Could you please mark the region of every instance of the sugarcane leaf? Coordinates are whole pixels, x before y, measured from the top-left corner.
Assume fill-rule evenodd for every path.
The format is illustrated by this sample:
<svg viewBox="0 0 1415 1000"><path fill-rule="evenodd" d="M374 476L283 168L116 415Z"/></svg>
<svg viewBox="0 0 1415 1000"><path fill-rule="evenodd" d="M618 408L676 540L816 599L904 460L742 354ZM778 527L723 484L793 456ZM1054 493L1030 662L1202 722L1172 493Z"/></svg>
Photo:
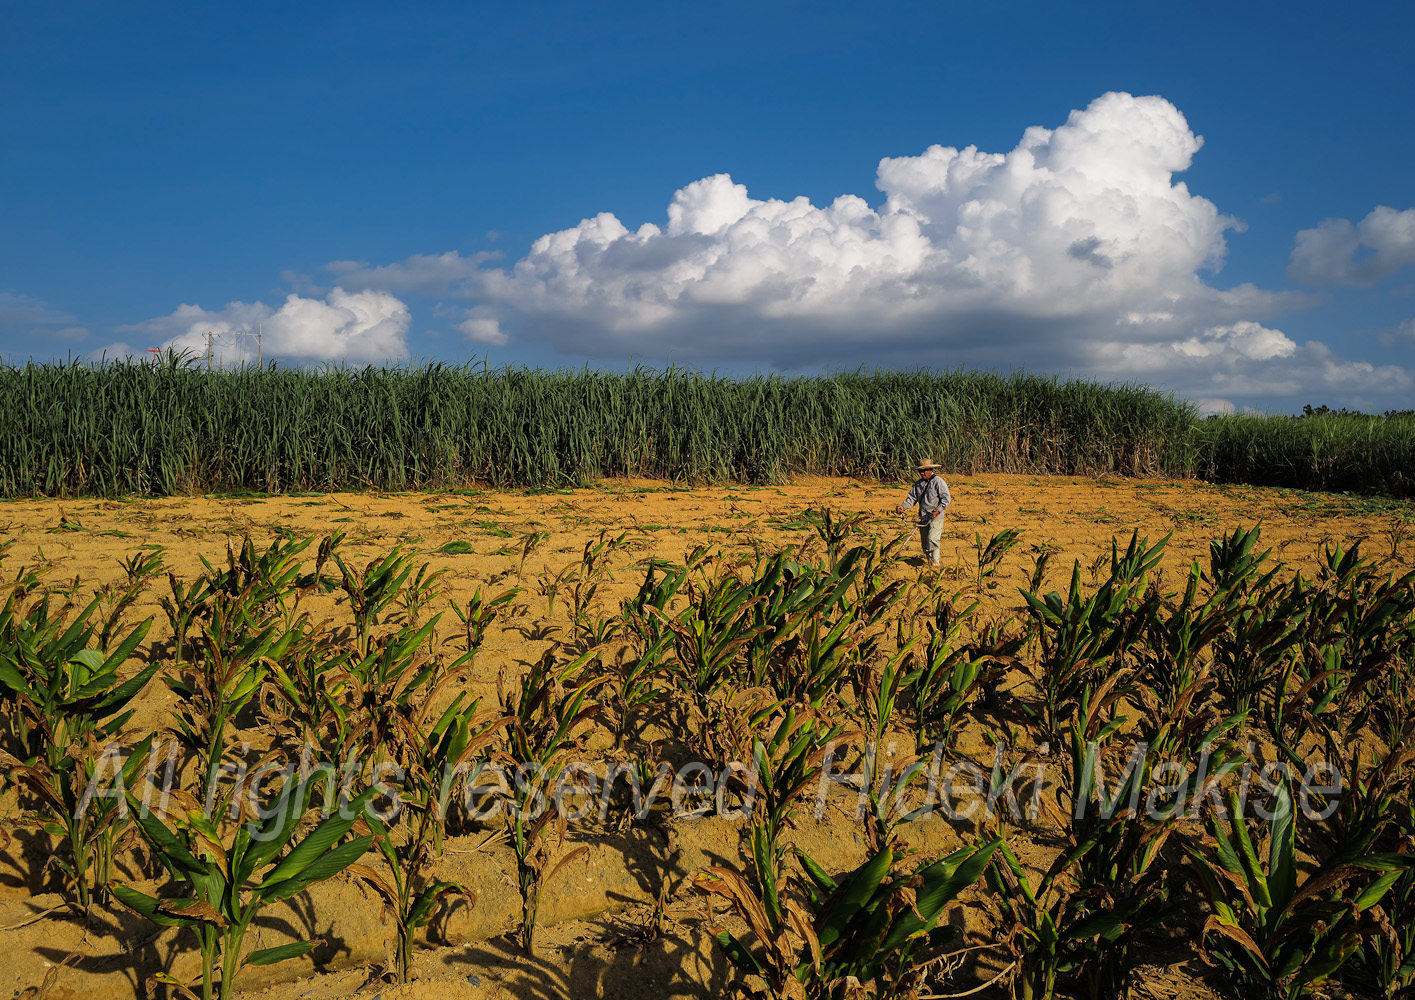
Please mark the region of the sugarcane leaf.
<svg viewBox="0 0 1415 1000"><path fill-rule="evenodd" d="M407 924L411 927L419 927L430 920L433 908L440 898L450 895L464 895L468 892L461 884L449 881L438 881L424 888L412 903L407 916Z"/></svg>
<svg viewBox="0 0 1415 1000"><path fill-rule="evenodd" d="M837 882L827 874L821 866L806 854L798 852L798 856L803 868L816 887L826 893L834 893L838 888Z"/></svg>
<svg viewBox="0 0 1415 1000"><path fill-rule="evenodd" d="M300 957L308 953L323 942L320 938L304 941L259 950L251 953L245 958L244 964L260 966L270 965L293 958Z"/></svg>
<svg viewBox="0 0 1415 1000"><path fill-rule="evenodd" d="M258 868L272 860L291 840L298 825L304 816L308 800L313 790L311 785L300 786L288 778L275 802L268 809L260 829L250 832L248 843L242 845L240 860L240 874L243 881L250 878Z"/></svg>
<svg viewBox="0 0 1415 1000"><path fill-rule="evenodd" d="M256 891L262 900L276 901L296 894L316 882L322 881L342 871L359 858L372 846L375 838L370 834L328 851L290 878L260 888Z"/></svg>
<svg viewBox="0 0 1415 1000"><path fill-rule="evenodd" d="M765 971L761 964L749 950L744 947L738 939L727 931L721 931L716 937L717 943L731 962L739 969L750 974L764 975Z"/></svg>
<svg viewBox="0 0 1415 1000"><path fill-rule="evenodd" d="M228 925L227 919L213 906L204 900L192 898L172 898L159 901L158 909L163 913L191 920L211 923L223 928Z"/></svg>
<svg viewBox="0 0 1415 1000"><path fill-rule="evenodd" d="M146 761L156 734L150 734L132 747L124 762L121 771L125 787L132 783L138 772Z"/></svg>
<svg viewBox="0 0 1415 1000"><path fill-rule="evenodd" d="M35 699L35 693L26 681L14 661L7 657L0 659L0 682L19 694L31 699Z"/></svg>
<svg viewBox="0 0 1415 1000"><path fill-rule="evenodd" d="M113 671L118 669L132 654L147 635L153 623L153 618L149 617L130 631L123 641L101 664L101 669ZM146 682L144 674L149 678L162 663L155 660L147 669L112 691L111 701L126 700L136 694Z"/></svg>
<svg viewBox="0 0 1415 1000"><path fill-rule="evenodd" d="M850 922L860 914L877 889L893 863L894 855L892 848L886 846L847 877L838 890L825 904L816 918L817 935L822 951L827 951L841 938Z"/></svg>
<svg viewBox="0 0 1415 1000"><path fill-rule="evenodd" d="M1234 941L1266 969L1270 967L1264 955L1262 949L1246 931L1232 923L1221 920L1216 916L1211 915L1203 925L1202 934L1213 932L1217 933Z"/></svg>
<svg viewBox="0 0 1415 1000"><path fill-rule="evenodd" d="M346 808L328 817L317 826L267 874L258 887L262 891L289 879L297 878L326 853L350 830L359 817L373 790L369 790L362 794Z"/></svg>
<svg viewBox="0 0 1415 1000"><path fill-rule="evenodd" d="M189 876L207 874L207 866L189 852L181 841L155 814L148 812L136 798L129 794L130 805L136 814L138 826L156 849L163 855L165 863L179 871L174 873Z"/></svg>
<svg viewBox="0 0 1415 1000"><path fill-rule="evenodd" d="M113 883L108 887L115 899L141 916L161 926L186 927L195 925L199 920L170 913L161 909L162 900L145 894L120 883Z"/></svg>
<svg viewBox="0 0 1415 1000"><path fill-rule="evenodd" d="M1402 870L1387 871L1378 877L1358 894L1352 904L1358 912L1364 912L1376 904L1404 874Z"/></svg>
<svg viewBox="0 0 1415 1000"><path fill-rule="evenodd" d="M183 680L168 675L163 679L171 690L184 700L192 700L195 696L195 691L192 685Z"/></svg>
<svg viewBox="0 0 1415 1000"><path fill-rule="evenodd" d="M363 881L380 894L390 906L397 907L399 903L397 892L379 873L365 865L357 863L347 865L345 872Z"/></svg>
<svg viewBox="0 0 1415 1000"><path fill-rule="evenodd" d="M1067 937L1073 940L1082 941L1097 937L1109 941L1115 940L1126 927L1128 920L1122 915L1111 912L1100 912L1088 916L1067 929Z"/></svg>
<svg viewBox="0 0 1415 1000"><path fill-rule="evenodd" d="M1292 797L1286 782L1282 781L1278 785L1270 833L1268 886L1273 906L1285 909L1293 897L1296 887L1296 858L1294 813Z"/></svg>
<svg viewBox="0 0 1415 1000"><path fill-rule="evenodd" d="M923 878L924 884L917 892L914 906L900 915L879 947L881 953L890 954L912 936L930 931L947 907L966 889L978 881L1002 840L998 838L971 851L966 849L922 869L917 874Z"/></svg>

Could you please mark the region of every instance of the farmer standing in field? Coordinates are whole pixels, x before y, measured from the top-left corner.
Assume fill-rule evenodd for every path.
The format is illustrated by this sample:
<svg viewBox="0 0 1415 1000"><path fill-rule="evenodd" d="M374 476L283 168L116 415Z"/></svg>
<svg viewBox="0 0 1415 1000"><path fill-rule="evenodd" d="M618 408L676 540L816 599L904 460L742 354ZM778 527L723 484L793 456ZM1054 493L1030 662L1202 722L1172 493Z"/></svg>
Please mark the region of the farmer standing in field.
<svg viewBox="0 0 1415 1000"><path fill-rule="evenodd" d="M920 477L910 490L903 503L896 507L896 513L900 514L917 504L919 508L918 526L923 553L933 567L937 568L940 563L939 545L944 523L944 512L951 502L950 492L944 480L935 473L939 467L931 458L924 458L916 468Z"/></svg>

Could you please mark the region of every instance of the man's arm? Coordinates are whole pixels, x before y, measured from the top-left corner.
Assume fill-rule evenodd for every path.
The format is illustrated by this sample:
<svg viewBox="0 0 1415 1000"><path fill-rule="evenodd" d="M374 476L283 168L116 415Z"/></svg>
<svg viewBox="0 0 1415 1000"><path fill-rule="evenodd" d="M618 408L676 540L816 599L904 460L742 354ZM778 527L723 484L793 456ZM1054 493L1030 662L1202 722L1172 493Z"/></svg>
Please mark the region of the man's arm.
<svg viewBox="0 0 1415 1000"><path fill-rule="evenodd" d="M919 500L923 492L921 488L922 480L912 485L904 501L895 508L901 512L914 506Z"/></svg>

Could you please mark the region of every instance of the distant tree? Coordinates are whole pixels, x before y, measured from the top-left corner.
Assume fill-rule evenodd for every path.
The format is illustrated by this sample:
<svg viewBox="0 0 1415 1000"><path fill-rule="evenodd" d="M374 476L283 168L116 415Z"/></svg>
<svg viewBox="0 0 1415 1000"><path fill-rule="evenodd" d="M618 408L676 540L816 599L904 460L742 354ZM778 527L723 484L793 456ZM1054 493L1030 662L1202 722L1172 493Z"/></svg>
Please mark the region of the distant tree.
<svg viewBox="0 0 1415 1000"><path fill-rule="evenodd" d="M1315 406L1308 404L1303 406L1303 412L1297 415L1297 419L1316 416L1322 416L1372 419L1376 417L1375 413L1346 409L1348 408L1333 409L1325 405ZM1405 409L1403 410L1388 410L1379 416L1385 418L1406 418L1415 417L1415 410Z"/></svg>

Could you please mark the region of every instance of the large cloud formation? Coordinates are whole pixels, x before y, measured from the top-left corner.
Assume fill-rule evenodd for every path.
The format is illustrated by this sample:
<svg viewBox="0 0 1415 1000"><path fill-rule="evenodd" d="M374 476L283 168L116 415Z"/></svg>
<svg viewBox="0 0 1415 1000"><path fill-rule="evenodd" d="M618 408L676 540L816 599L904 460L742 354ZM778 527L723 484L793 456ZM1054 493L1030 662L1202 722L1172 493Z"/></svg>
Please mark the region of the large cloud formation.
<svg viewBox="0 0 1415 1000"><path fill-rule="evenodd" d="M1378 206L1356 225L1346 219L1327 219L1314 228L1298 232L1288 271L1289 278L1310 285L1338 285L1367 287L1407 266L1415 265L1415 209L1399 211L1386 206Z"/></svg>
<svg viewBox="0 0 1415 1000"><path fill-rule="evenodd" d="M165 331L171 345L202 350L207 328L247 334L264 321L268 355L370 362L404 357L408 312L395 294L412 293L461 302L451 320L476 349L546 343L568 357L624 362L631 357L811 370L831 366L966 366L1136 380L1178 391L1210 410L1231 409L1235 400L1273 406L1319 400L1374 407L1415 390L1409 370L1341 358L1319 341L1297 342L1270 324L1279 312L1313 303L1311 294L1216 285L1229 232L1242 226L1177 179L1204 145L1178 109L1161 97L1108 92L1055 128L1031 127L1007 154L934 145L918 156L884 157L877 168L878 204L848 193L821 207L806 199L757 199L725 173L699 179L673 194L664 222L631 228L607 212L537 239L523 259L499 268L492 254L419 254L388 265L341 261L326 266L339 285L323 300L291 296L279 311L236 303L215 314L188 305L143 327ZM1306 285L1368 284L1415 261L1415 212L1378 208L1358 224L1336 219L1299 234L1289 274ZM230 357L250 358L254 341L238 337ZM1394 331L1380 342L1405 343Z"/></svg>
<svg viewBox="0 0 1415 1000"><path fill-rule="evenodd" d="M629 351L759 359L789 366L806 356L823 360L869 350L933 363L956 352L965 361L980 335L1026 342L1054 360L1074 359L1079 322L1093 331L1098 315L1123 326L1126 340L1165 337L1178 311L1232 312L1220 296L1197 279L1198 269L1217 265L1225 252L1224 231L1235 223L1171 177L1186 168L1202 144L1175 106L1160 98L1113 93L1102 96L1058 129L1030 128L1008 155L933 145L920 156L883 159L876 182L886 199L877 209L853 194L820 208L806 200L755 200L726 174L703 178L674 194L665 228L648 223L632 232L608 212L539 239L513 268L483 272L479 297L514 328L563 347L613 356ZM1037 343L1039 336L1070 343Z"/></svg>
<svg viewBox="0 0 1415 1000"><path fill-rule="evenodd" d="M456 256L413 258L393 270L341 267L340 280L377 288L381 275L407 286L437 284L477 301L460 328L476 344L502 344L510 337L546 342L567 354L623 360L626 356L763 363L789 369L834 364L1019 366L1161 384L1223 410L1233 395L1260 399L1311 392L1406 391L1413 383L1407 371L1338 359L1321 343L1300 344L1257 321L1311 300L1303 295L1209 285L1203 272L1217 272L1226 251L1225 232L1240 226L1173 176L1188 168L1203 144L1179 110L1162 98L1109 92L1054 129L1030 127L1009 154L934 145L920 155L881 159L875 184L885 197L877 207L852 194L820 207L803 198L758 200L726 173L702 178L673 195L665 225L645 224L632 230L607 212L536 240L528 254L509 268L473 268ZM1356 267L1387 269L1401 256L1400 225L1378 212L1361 224L1360 238L1377 248L1377 262Z"/></svg>
<svg viewBox="0 0 1415 1000"><path fill-rule="evenodd" d="M1224 385L1261 387L1256 368L1293 365L1345 385L1346 376L1281 334L1254 321L1300 300L1246 286L1216 289L1200 276L1223 262L1226 231L1239 225L1173 177L1188 167L1203 144L1178 109L1164 99L1110 92L1054 129L1031 127L1009 154L934 145L920 155L882 159L876 176L882 205L848 194L821 208L805 198L757 200L725 173L698 180L674 194L665 225L645 224L632 231L608 212L542 238L512 267L476 269L450 256L413 258L392 270L340 267L340 280L375 288L386 275L402 285L457 282L462 294L479 300L460 327L475 344L504 344L510 335L549 343L566 353L622 359L628 355L757 362L788 368L837 363L1021 366L1158 382L1203 397Z"/></svg>
<svg viewBox="0 0 1415 1000"><path fill-rule="evenodd" d="M388 292L371 290L350 292L336 286L323 300L290 294L279 310L262 303L234 302L215 312L193 305L181 305L171 314L127 328L161 341L161 346L205 356L208 331L212 337L213 360L221 365L256 361L259 349L267 360L276 357L307 361L332 361L356 364L403 360L409 356L405 337L411 322L408 306ZM118 343L93 352L116 356L134 353L128 343Z"/></svg>

